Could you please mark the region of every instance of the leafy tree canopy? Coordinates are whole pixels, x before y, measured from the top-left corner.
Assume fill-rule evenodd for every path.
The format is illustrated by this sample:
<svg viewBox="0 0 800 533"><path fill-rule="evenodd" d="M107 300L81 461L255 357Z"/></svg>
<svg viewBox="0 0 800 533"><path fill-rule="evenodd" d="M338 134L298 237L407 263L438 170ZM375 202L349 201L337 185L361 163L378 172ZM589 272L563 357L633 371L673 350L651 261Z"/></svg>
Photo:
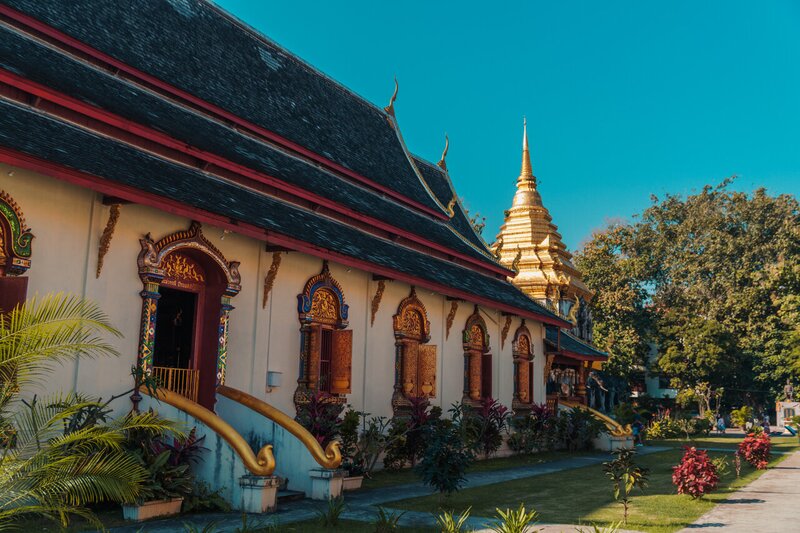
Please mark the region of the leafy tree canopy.
<svg viewBox="0 0 800 533"><path fill-rule="evenodd" d="M731 178L687 197L667 195L663 200L652 196L652 205L631 223L615 223L596 233L575 258L588 286L596 292L593 304L596 342L612 355L608 366L620 375L628 375L646 360L649 343L658 346L658 368L684 389L705 381L714 388L724 386L729 393L740 396L746 392L760 399L773 399L790 373L800 373L800 209L796 197L789 195L770 196L763 187L749 194L730 190Z"/></svg>

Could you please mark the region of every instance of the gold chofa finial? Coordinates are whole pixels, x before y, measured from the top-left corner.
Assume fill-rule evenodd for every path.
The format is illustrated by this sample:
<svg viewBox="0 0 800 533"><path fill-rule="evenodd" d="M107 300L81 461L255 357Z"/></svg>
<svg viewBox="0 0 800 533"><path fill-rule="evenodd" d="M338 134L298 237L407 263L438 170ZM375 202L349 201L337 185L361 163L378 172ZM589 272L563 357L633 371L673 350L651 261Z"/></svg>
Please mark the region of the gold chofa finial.
<svg viewBox="0 0 800 533"><path fill-rule="evenodd" d="M522 165L521 170L520 177L531 178L533 177L532 169L529 151L527 131L527 122L525 117L523 117L523 142Z"/></svg>
<svg viewBox="0 0 800 533"><path fill-rule="evenodd" d="M449 147L449 139L446 133L445 138L445 146L440 159L437 165L445 171L447 171L446 162L446 158Z"/></svg>
<svg viewBox="0 0 800 533"><path fill-rule="evenodd" d="M389 104L384 109L384 111L393 117L395 116L394 107L394 103L397 97L399 86L396 76L394 80L395 82L395 88L390 100Z"/></svg>

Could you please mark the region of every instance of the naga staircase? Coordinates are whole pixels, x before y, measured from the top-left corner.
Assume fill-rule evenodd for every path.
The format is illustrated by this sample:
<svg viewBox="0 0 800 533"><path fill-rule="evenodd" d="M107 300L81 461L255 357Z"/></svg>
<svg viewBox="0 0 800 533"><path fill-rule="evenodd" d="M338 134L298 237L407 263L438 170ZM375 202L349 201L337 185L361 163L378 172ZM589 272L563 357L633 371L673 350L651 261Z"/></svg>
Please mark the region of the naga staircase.
<svg viewBox="0 0 800 533"><path fill-rule="evenodd" d="M190 399L169 389L159 389L151 395L144 387L139 390L144 396L140 408L157 410L161 416L178 422L187 428L196 427L198 435L205 435L203 456L194 469L198 480L208 483L212 490L218 490L234 509L250 512L261 513L274 510L277 504L279 487L285 486L288 490L285 494L323 500L339 496L342 489L342 472L338 470L342 460L338 442L333 442L323 449L313 436L289 416L270 405L242 391L224 386L218 386L215 413Z"/></svg>
<svg viewBox="0 0 800 533"><path fill-rule="evenodd" d="M596 448L610 451L620 448L633 446L633 436L630 424L624 426L612 418L603 413L588 406L581 402L558 399L558 407L567 409L578 408L587 411L604 424L607 430L594 440L594 444Z"/></svg>

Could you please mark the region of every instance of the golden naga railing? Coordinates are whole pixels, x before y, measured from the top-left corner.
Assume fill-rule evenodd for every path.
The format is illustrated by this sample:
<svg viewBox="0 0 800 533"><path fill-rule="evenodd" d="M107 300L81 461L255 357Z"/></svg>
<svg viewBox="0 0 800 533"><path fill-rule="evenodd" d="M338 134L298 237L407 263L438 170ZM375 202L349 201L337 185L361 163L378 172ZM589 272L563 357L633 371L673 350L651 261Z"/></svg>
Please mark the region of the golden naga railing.
<svg viewBox="0 0 800 533"><path fill-rule="evenodd" d="M154 399L168 404L196 418L221 437L229 444L240 458L248 471L254 475L261 476L269 476L273 474L276 465L272 450L272 445L267 445L261 448L256 455L250 446L238 432L220 417L208 409L177 393L166 389L158 389L154 394ZM141 387L139 392L150 395L146 388Z"/></svg>
<svg viewBox="0 0 800 533"><path fill-rule="evenodd" d="M324 468L331 469L337 468L341 465L342 459L339 443L335 441L331 442L324 450L313 435L296 421L281 411L261 400L244 392L221 384L217 389L217 393L245 406L269 419L289 432L303 443L317 463Z"/></svg>
<svg viewBox="0 0 800 533"><path fill-rule="evenodd" d="M152 369L152 376L158 379L159 387L166 389L181 395L195 402L197 402L199 386L199 370L167 367L160 367L154 366Z"/></svg>
<svg viewBox="0 0 800 533"><path fill-rule="evenodd" d="M616 437L623 437L632 436L632 430L630 424L623 426L615 420L606 415L579 402L571 401L560 399L559 404L569 408L574 408L576 407L588 411L596 418L604 423L610 435Z"/></svg>

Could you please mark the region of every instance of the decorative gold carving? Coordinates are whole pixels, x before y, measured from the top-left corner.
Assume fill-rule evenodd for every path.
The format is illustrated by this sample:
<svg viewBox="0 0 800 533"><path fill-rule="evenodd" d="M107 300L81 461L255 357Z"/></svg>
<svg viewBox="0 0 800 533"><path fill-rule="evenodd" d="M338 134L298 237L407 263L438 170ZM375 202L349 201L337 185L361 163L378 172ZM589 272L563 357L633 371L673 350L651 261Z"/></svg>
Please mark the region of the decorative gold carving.
<svg viewBox="0 0 800 533"><path fill-rule="evenodd" d="M427 342L430 338L430 324L424 304L419 300L413 287L412 287L410 295L402 300L398 307L397 313L393 318L393 325L396 338L412 339L421 342Z"/></svg>
<svg viewBox="0 0 800 533"><path fill-rule="evenodd" d="M457 199L455 195L454 195L452 199L450 201L447 206L447 212L449 217L451 218L454 216L455 212L455 206L457 202Z"/></svg>
<svg viewBox="0 0 800 533"><path fill-rule="evenodd" d="M396 76L394 80L395 82L395 88L390 100L389 104L385 107L384 106L384 111L388 114L393 117L395 116L394 105L397 97L399 86Z"/></svg>
<svg viewBox="0 0 800 533"><path fill-rule="evenodd" d="M431 397L436 397L437 345L419 345L419 391L420 395Z"/></svg>
<svg viewBox="0 0 800 533"><path fill-rule="evenodd" d="M530 357L531 353L530 345L530 341L527 335L520 335L517 342L517 349L519 354L526 357Z"/></svg>
<svg viewBox="0 0 800 533"><path fill-rule="evenodd" d="M140 241L141 249L138 259L139 275L143 282L155 281L160 282L167 274L163 263L166 258L176 251L197 250L203 253L217 264L223 272L227 281L226 294L232 296L238 293L241 288L241 278L238 270L239 262L235 261L228 262L220 251L203 236L201 224L195 221L191 223L189 230L182 230L168 235L156 242L152 239L149 233Z"/></svg>
<svg viewBox="0 0 800 533"><path fill-rule="evenodd" d="M554 354L550 354L546 356L544 371L544 378L546 382L549 378L551 371L552 366L555 356Z"/></svg>
<svg viewBox="0 0 800 533"><path fill-rule="evenodd" d="M482 355L478 350L473 350L468 353L469 361L469 398L476 401L480 400L481 396L482 366Z"/></svg>
<svg viewBox="0 0 800 533"><path fill-rule="evenodd" d="M316 320L324 322L334 322L338 316L338 300L334 294L325 289L318 289L315 293L312 299L311 314Z"/></svg>
<svg viewBox="0 0 800 533"><path fill-rule="evenodd" d="M327 261L323 261L323 267L321 273L310 278L306 283L302 293L298 295L298 317L301 323L322 322L340 328L348 327L348 306L345 302L343 293L340 284L331 276ZM317 299L316 294L324 291L327 294Z"/></svg>
<svg viewBox="0 0 800 533"><path fill-rule="evenodd" d="M608 416L579 402L575 402L561 399L559 402L566 407L571 408L578 408L586 411L605 424L607 430L611 436L618 437L632 436L632 429L630 423L624 426Z"/></svg>
<svg viewBox="0 0 800 533"><path fill-rule="evenodd" d="M99 242L98 258L96 272L96 278L99 278L104 264L104 258L110 248L110 244L115 230L116 225L119 219L121 206L118 202L110 205L109 217Z"/></svg>
<svg viewBox="0 0 800 533"><path fill-rule="evenodd" d="M408 397L417 397L419 394L417 388L417 374L419 359L419 352L420 346L418 342L412 341L403 344L403 351L402 374L403 374L402 387L403 393Z"/></svg>
<svg viewBox="0 0 800 533"><path fill-rule="evenodd" d="M469 338L470 338L470 343L477 346L483 346L483 331L479 325L475 324L471 326Z"/></svg>
<svg viewBox="0 0 800 533"><path fill-rule="evenodd" d="M382 299L385 288L385 280L380 279L378 283L375 294L373 297L371 304L371 326L373 325Z"/></svg>
<svg viewBox="0 0 800 533"><path fill-rule="evenodd" d="M341 465L342 459L339 442L334 440L323 450L316 438L305 428L286 414L272 406L242 391L223 385L216 388L219 394L236 402L271 420L276 424L295 436L306 448L317 463L322 467L328 469L335 469Z"/></svg>
<svg viewBox="0 0 800 533"><path fill-rule="evenodd" d="M502 252L504 244L504 237L501 233L496 242L493 246L495 247L494 256L498 261L502 259Z"/></svg>
<svg viewBox="0 0 800 533"><path fill-rule="evenodd" d="M524 362L518 363L517 369L518 381L517 388L519 401L523 403L528 403L532 400L529 397L530 371L530 363Z"/></svg>
<svg viewBox="0 0 800 533"><path fill-rule="evenodd" d="M511 315L507 315L503 328L501 332L501 349L504 349L504 345L511 326L512 320Z"/></svg>
<svg viewBox="0 0 800 533"><path fill-rule="evenodd" d="M332 334L331 385L331 393L336 394L347 394L351 392L353 330L334 330Z"/></svg>
<svg viewBox="0 0 800 533"><path fill-rule="evenodd" d="M262 301L262 309L266 308L269 296L275 282L281 262L282 258L281 252L277 251L273 253L271 264L264 281L264 285Z"/></svg>
<svg viewBox="0 0 800 533"><path fill-rule="evenodd" d="M447 153L449 149L449 139L447 135L445 135L445 146L440 159L437 164L441 169L447 172L446 159Z"/></svg>
<svg viewBox="0 0 800 533"><path fill-rule="evenodd" d="M580 299L576 294L574 297L575 302L568 314L567 320L571 322L573 325L577 325L578 321L578 312L580 308Z"/></svg>
<svg viewBox="0 0 800 533"><path fill-rule="evenodd" d="M454 299L451 303L451 307L446 320L446 339L449 338L449 334L455 318L458 307L458 301Z"/></svg>
<svg viewBox="0 0 800 533"><path fill-rule="evenodd" d="M205 276L197 262L179 252L173 252L166 257L162 263L162 267L165 273L165 278L169 278L176 281L182 281L190 283L201 283L205 282Z"/></svg>
<svg viewBox="0 0 800 533"><path fill-rule="evenodd" d="M522 252L521 248L518 244L517 247L517 252L513 260L511 265L511 269L516 273L519 273L519 264L522 256Z"/></svg>
<svg viewBox="0 0 800 533"><path fill-rule="evenodd" d="M23 274L30 268L32 251L31 243L34 237L30 229L26 227L25 219L21 209L14 199L6 191L0 190L0 231L0 269L0 276L7 275L17 276Z"/></svg>

